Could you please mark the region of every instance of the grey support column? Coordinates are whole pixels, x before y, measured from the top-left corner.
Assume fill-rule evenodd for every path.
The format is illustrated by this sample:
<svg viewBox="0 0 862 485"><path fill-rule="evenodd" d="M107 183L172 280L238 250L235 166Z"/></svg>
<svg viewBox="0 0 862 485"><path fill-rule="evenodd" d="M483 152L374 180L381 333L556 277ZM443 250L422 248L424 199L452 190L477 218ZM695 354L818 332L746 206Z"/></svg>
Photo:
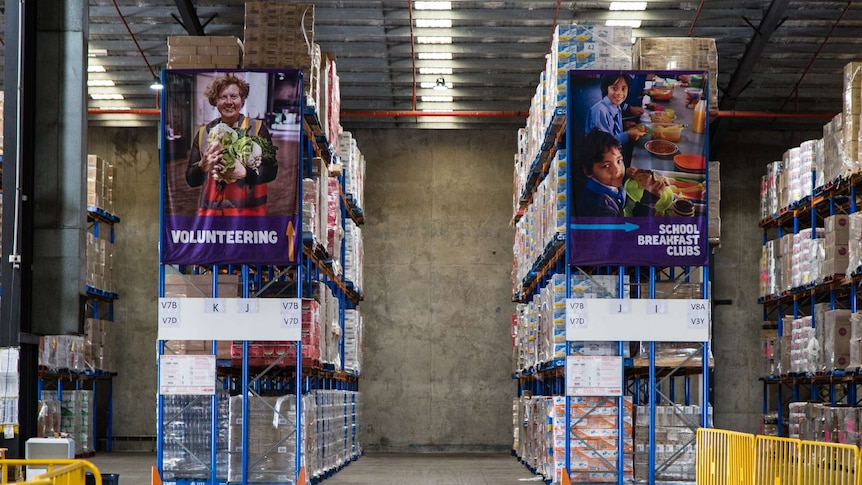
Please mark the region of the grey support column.
<svg viewBox="0 0 862 485"><path fill-rule="evenodd" d="M39 335L78 332L82 314L81 303L86 281L86 218L87 84L88 0L39 0L36 14L35 117L34 177L33 194L32 332Z"/></svg>

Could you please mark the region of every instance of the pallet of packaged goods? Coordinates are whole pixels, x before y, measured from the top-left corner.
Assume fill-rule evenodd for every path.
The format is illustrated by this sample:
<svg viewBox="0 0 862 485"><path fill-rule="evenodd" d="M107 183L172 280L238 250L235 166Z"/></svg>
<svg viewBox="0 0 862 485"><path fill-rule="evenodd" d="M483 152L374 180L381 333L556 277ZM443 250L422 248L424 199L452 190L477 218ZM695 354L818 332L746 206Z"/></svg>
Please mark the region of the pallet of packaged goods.
<svg viewBox="0 0 862 485"><path fill-rule="evenodd" d="M168 36L168 56L167 69L236 69L242 66L243 44L239 38L232 36Z"/></svg>
<svg viewBox="0 0 862 485"><path fill-rule="evenodd" d="M632 68L639 70L659 71L668 70L699 70L708 72L709 106L718 107L718 57L715 39L711 38L676 37L654 37L652 38L637 38L632 49Z"/></svg>
<svg viewBox="0 0 862 485"><path fill-rule="evenodd" d="M306 3L265 2L246 2L243 44L244 48L243 61L243 68L291 68L304 70L305 104L316 109L320 106L320 72L322 55L320 46L314 42L314 5Z"/></svg>

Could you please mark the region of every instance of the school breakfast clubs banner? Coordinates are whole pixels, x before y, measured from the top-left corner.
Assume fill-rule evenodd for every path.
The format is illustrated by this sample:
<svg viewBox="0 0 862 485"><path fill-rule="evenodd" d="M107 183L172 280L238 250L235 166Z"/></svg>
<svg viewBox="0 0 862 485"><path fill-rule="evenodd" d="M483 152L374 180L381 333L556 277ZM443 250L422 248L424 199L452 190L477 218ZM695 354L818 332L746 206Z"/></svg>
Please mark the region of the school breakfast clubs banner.
<svg viewBox="0 0 862 485"><path fill-rule="evenodd" d="M166 70L164 74L165 89L162 105L161 139L162 145L162 207L161 262L165 264L244 264L297 265L301 249L301 233L298 198L298 181L302 112L302 76L297 70L253 70L231 71L192 70Z"/></svg>
<svg viewBox="0 0 862 485"><path fill-rule="evenodd" d="M708 264L707 184L707 90L706 73L699 71L569 71L567 81L567 127L569 139L567 158L570 176L570 223L567 240L570 264L588 266L616 265L635 266L700 266Z"/></svg>

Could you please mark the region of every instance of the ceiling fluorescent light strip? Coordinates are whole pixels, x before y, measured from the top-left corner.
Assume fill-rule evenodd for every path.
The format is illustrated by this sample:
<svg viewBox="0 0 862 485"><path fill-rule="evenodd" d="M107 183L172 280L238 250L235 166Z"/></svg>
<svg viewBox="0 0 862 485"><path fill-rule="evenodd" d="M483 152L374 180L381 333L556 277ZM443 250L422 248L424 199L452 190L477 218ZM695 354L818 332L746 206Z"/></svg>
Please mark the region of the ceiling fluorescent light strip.
<svg viewBox="0 0 862 485"><path fill-rule="evenodd" d="M421 96L421 102L452 102L454 98L451 96Z"/></svg>
<svg viewBox="0 0 862 485"><path fill-rule="evenodd" d="M88 79L87 86L92 87L114 87L115 85L114 81L110 79Z"/></svg>
<svg viewBox="0 0 862 485"><path fill-rule="evenodd" d="M101 73L107 72L104 66L100 65L89 64L87 70L87 72L92 73L96 72Z"/></svg>
<svg viewBox="0 0 862 485"><path fill-rule="evenodd" d="M452 28L452 19L424 19L420 18L415 20L415 26L418 28Z"/></svg>
<svg viewBox="0 0 862 485"><path fill-rule="evenodd" d="M614 11L642 11L646 10L647 6L647 2L643 1L612 1L609 6L609 10Z"/></svg>
<svg viewBox="0 0 862 485"><path fill-rule="evenodd" d="M95 100L123 100L124 98L122 94L116 93L90 93L91 98Z"/></svg>
<svg viewBox="0 0 862 485"><path fill-rule="evenodd" d="M453 54L450 52L417 52L417 58L421 60L449 60L453 59Z"/></svg>
<svg viewBox="0 0 862 485"><path fill-rule="evenodd" d="M418 36L415 41L420 44L452 44L452 36Z"/></svg>
<svg viewBox="0 0 862 485"><path fill-rule="evenodd" d="M419 74L439 74L448 75L453 73L452 67L420 67L419 70Z"/></svg>
<svg viewBox="0 0 862 485"><path fill-rule="evenodd" d="M452 10L452 1L415 1L413 4L413 8L417 10Z"/></svg>
<svg viewBox="0 0 862 485"><path fill-rule="evenodd" d="M642 21L640 20L607 20L605 23L606 26L614 26L625 27L640 28Z"/></svg>

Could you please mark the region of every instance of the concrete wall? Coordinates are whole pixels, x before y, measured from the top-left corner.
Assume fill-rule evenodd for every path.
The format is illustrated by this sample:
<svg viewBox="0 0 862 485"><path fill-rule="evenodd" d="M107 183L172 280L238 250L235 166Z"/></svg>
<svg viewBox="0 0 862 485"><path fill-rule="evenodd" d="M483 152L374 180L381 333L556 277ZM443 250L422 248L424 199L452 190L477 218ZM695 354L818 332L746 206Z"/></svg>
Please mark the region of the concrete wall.
<svg viewBox="0 0 862 485"><path fill-rule="evenodd" d="M511 403L517 384L511 377L512 355L509 327L513 305L510 300L512 156L515 150L515 131L359 130L354 133L367 160L364 301L359 305L365 320L364 372L359 385L364 393L364 444L368 451L507 450L511 443ZM759 185L766 163L779 158L786 149L818 134L727 132L717 158L722 162L722 244L713 257L714 298L731 302L717 307L713 346L716 368L713 381L716 426L755 433L761 420L760 345L761 308L757 303L761 232L759 222ZM119 437L155 436L155 363L158 219L158 174L157 129L89 129L89 151L114 162L118 170L115 185L116 212L122 219L116 230L115 272L120 298L115 307L118 335L118 376L114 382L114 434ZM121 441L116 449L132 447Z"/></svg>
<svg viewBox="0 0 862 485"><path fill-rule="evenodd" d="M511 303L512 217L512 162L516 147L516 131L379 130L353 132L366 159L366 201L364 301L360 306L365 322L364 369L360 382L364 403L364 446L371 451L463 451L506 450L511 448L512 399L517 388L512 376L511 315L515 306Z"/></svg>
<svg viewBox="0 0 862 485"><path fill-rule="evenodd" d="M115 303L115 333L117 346L114 353L118 375L113 382L114 408L113 433L122 439L130 437L155 436L156 396L156 338L158 279L159 183L158 129L154 128L116 128L90 127L88 153L97 154L115 165L114 195L115 211L121 222L115 226L114 278L120 298ZM152 441L145 441L142 449L155 449ZM114 449L123 450L128 443L121 440ZM133 441L136 450L142 444L137 441Z"/></svg>

